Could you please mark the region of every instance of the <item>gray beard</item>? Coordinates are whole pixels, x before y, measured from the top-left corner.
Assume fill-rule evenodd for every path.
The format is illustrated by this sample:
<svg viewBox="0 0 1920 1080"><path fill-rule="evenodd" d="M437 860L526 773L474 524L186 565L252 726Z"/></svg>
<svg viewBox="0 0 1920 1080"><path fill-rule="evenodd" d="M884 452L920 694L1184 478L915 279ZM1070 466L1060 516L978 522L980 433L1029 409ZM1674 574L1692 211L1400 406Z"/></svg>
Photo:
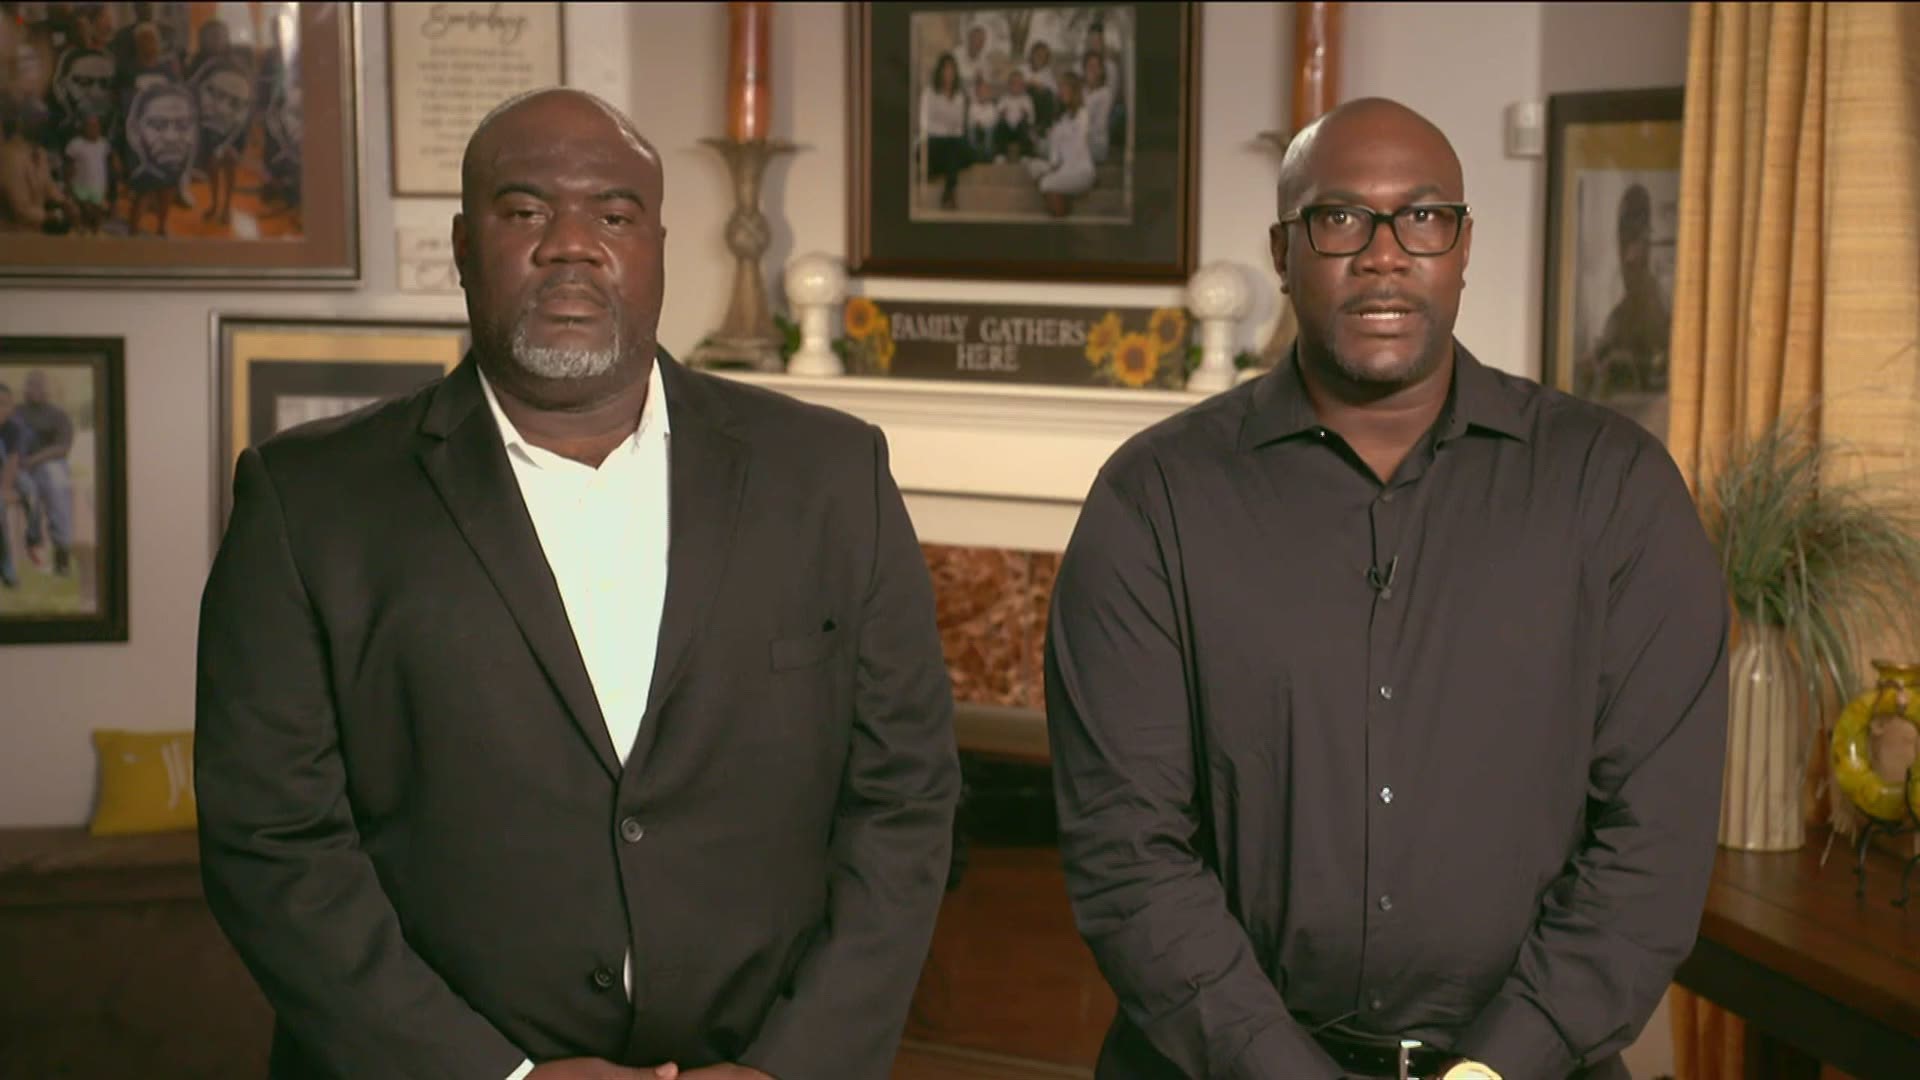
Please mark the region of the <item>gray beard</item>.
<svg viewBox="0 0 1920 1080"><path fill-rule="evenodd" d="M521 369L538 377L556 380L582 379L604 375L616 365L621 354L620 330L616 323L612 343L601 349L559 348L534 346L527 339L525 319L516 324L510 343L510 354Z"/></svg>

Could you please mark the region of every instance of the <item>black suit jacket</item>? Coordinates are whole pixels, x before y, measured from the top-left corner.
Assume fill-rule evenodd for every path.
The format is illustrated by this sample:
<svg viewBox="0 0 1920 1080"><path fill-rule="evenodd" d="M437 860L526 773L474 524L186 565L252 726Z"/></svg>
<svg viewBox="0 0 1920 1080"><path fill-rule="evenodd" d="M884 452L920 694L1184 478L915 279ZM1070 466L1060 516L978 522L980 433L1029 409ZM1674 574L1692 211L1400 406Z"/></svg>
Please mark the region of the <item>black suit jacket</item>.
<svg viewBox="0 0 1920 1080"><path fill-rule="evenodd" d="M621 768L471 358L444 380L403 400L285 434L241 456L231 519L202 601L195 771L208 902L278 1012L273 1075L501 1080L523 1061L589 1054L634 1064L746 1062L785 1080L887 1075L945 882L958 782L949 687L934 622L930 582L877 429L842 415L681 367L662 355L671 433L671 543L667 591L648 710L625 768ZM619 984L627 949L633 953L633 1001Z"/></svg>

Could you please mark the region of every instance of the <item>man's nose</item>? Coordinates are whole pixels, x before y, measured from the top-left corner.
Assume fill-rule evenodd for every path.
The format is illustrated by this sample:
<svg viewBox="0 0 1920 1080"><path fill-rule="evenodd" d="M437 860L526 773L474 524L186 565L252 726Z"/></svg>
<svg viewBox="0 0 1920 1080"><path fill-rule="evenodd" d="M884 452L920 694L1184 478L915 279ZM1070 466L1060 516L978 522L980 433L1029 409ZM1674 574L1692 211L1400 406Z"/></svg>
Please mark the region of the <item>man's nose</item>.
<svg viewBox="0 0 1920 1080"><path fill-rule="evenodd" d="M536 260L543 262L598 262L600 249L592 227L592 218L590 214L568 211L558 211L550 218L535 253Z"/></svg>
<svg viewBox="0 0 1920 1080"><path fill-rule="evenodd" d="M1411 257L1400 243L1394 232L1391 220L1377 220L1372 236L1366 248L1353 257L1354 272L1379 274L1404 273L1411 267Z"/></svg>

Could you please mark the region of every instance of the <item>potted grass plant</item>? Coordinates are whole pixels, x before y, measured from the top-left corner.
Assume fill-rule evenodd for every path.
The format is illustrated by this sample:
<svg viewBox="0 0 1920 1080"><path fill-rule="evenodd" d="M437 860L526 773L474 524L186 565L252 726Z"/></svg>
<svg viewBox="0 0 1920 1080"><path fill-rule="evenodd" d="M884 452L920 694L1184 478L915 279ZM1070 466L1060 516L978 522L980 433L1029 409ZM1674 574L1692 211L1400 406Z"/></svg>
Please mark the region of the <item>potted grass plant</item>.
<svg viewBox="0 0 1920 1080"><path fill-rule="evenodd" d="M1806 838L1801 792L1813 748L1821 741L1823 718L1861 689L1865 646L1913 648L1920 635L1920 533L1909 497L1831 478L1835 448L1809 432L1803 420L1783 420L1735 447L1701 498L1704 522L1718 552L1736 618L1736 642L1730 661L1730 712L1719 838L1723 846L1745 850L1778 851L1798 849Z"/></svg>

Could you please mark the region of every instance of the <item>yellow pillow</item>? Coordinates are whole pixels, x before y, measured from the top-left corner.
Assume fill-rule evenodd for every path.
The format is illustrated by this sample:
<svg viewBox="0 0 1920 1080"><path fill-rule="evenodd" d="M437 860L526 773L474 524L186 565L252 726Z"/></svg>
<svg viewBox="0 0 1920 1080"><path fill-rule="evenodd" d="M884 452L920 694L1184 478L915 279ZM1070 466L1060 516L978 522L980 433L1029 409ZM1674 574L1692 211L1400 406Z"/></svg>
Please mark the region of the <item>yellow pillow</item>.
<svg viewBox="0 0 1920 1080"><path fill-rule="evenodd" d="M135 834L191 829L196 827L196 806L193 783L193 736L191 732L139 732L97 729L91 732L99 763L99 794L89 831L96 836Z"/></svg>

